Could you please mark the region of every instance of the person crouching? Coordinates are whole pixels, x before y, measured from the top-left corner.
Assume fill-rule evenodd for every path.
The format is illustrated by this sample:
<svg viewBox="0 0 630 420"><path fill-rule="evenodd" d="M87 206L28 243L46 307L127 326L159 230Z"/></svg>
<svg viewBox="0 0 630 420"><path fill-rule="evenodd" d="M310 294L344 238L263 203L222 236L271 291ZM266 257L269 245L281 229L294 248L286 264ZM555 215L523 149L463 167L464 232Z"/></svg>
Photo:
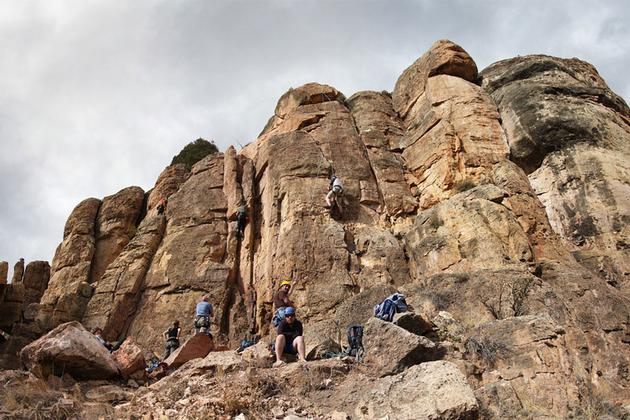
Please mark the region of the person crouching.
<svg viewBox="0 0 630 420"><path fill-rule="evenodd" d="M277 335L275 343L276 362L274 363L274 367L280 366L285 363L282 359L283 353L294 354L292 355L298 354L300 362L306 362L305 351L305 344L303 334L303 327L301 322L296 319L295 310L292 306L285 309L285 319L281 321L277 328Z"/></svg>

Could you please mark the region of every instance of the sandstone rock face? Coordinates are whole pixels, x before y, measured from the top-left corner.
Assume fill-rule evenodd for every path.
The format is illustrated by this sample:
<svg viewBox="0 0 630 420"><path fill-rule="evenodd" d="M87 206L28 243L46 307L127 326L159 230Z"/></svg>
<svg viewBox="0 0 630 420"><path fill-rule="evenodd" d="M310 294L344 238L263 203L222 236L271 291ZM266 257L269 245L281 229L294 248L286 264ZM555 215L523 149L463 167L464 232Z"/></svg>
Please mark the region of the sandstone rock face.
<svg viewBox="0 0 630 420"><path fill-rule="evenodd" d="M478 406L472 390L466 382L465 378L454 364L444 361L433 361L414 366L400 374L380 379L375 385L372 391L357 405L355 412L356 418L367 419L389 417L399 419L469 419L477 418Z"/></svg>
<svg viewBox="0 0 630 420"><path fill-rule="evenodd" d="M157 207L162 199L167 199L178 190L181 184L186 180L189 175L189 172L186 168L185 164L174 164L165 168L159 176L155 184L155 186L150 192L147 204L147 212Z"/></svg>
<svg viewBox="0 0 630 420"><path fill-rule="evenodd" d="M442 41L433 45L431 49L403 73L396 84L393 95L393 106L403 119L406 130L401 141L405 163L417 179L421 207L426 208L470 186L480 184L493 165L508 156L508 147L499 122L499 114L493 101L482 89L473 84L477 71L475 63L461 47Z"/></svg>
<svg viewBox="0 0 630 420"><path fill-rule="evenodd" d="M399 149L404 130L403 123L393 109L391 95L386 93L366 92L359 92L348 99L347 104L351 112L362 140L366 147L369 159L379 186L387 213L392 216L413 212L417 206L417 200L412 194L407 179L411 175L406 171L404 159L400 156Z"/></svg>
<svg viewBox="0 0 630 420"><path fill-rule="evenodd" d="M144 199L144 191L138 187L128 187L111 196L104 198L98 212L95 225L95 237L96 241L90 276L90 283L98 282L110 263L118 256L120 252L135 234L137 222L141 212Z"/></svg>
<svg viewBox="0 0 630 420"><path fill-rule="evenodd" d="M47 287L50 277L50 273L51 267L47 261L32 261L27 264L23 277L23 281L25 292L25 304L39 303L41 298Z"/></svg>
<svg viewBox="0 0 630 420"><path fill-rule="evenodd" d="M365 349L365 361L370 367L370 371L379 376L384 376L399 373L411 366L431 360L435 357L435 344L425 337L414 334L392 323L375 318L371 318L365 325L363 340Z"/></svg>
<svg viewBox="0 0 630 420"><path fill-rule="evenodd" d="M58 326L47 334L22 349L20 356L22 362L27 368L38 376L45 378L52 374L66 372L76 378L91 379L99 379L110 378L118 375L118 369L113 359L107 349L89 332L78 322L70 322Z"/></svg>
<svg viewBox="0 0 630 420"><path fill-rule="evenodd" d="M545 207L552 227L561 237L573 245L575 258L595 272L602 273L610 283L624 288L630 274L630 252L628 247L630 211L628 199L630 192L629 164L630 154L630 110L622 98L612 92L591 65L576 59L562 59L545 56L526 56L495 63L482 72L483 87L493 96L499 108L510 146L512 157L529 175L533 187Z"/></svg>
<svg viewBox="0 0 630 420"><path fill-rule="evenodd" d="M90 197L76 206L65 225L63 242L58 247L52 263L50 282L41 300L43 307L39 317L42 323L49 328L67 321L80 319L91 296L92 289L89 283L90 267L95 248L94 225L101 201Z"/></svg>
<svg viewBox="0 0 630 420"><path fill-rule="evenodd" d="M225 219L227 204L223 190L224 180L223 166L224 160L223 155L210 155L193 166L191 175L170 198L166 211L167 227L142 284L143 292L128 333L136 337L141 346L161 351L163 345L161 335L175 320L180 320L183 331L189 331L195 315L195 306L203 294L207 292L214 307L214 324L220 327L224 307L230 299L226 283L231 267L228 263L227 247L228 225Z"/></svg>
<svg viewBox="0 0 630 420"><path fill-rule="evenodd" d="M25 268L25 263L23 258L20 258L18 262L14 265L14 271L12 279L12 283L17 283L22 282Z"/></svg>
<svg viewBox="0 0 630 420"><path fill-rule="evenodd" d="M136 306L140 298L141 287L154 255L161 241L165 228L166 222L164 218L159 216L148 216L141 223L136 234L113 262L109 266L99 281L94 284L94 294L90 300L83 318L83 322L88 328L101 327L105 338L109 340L118 340L129 325L131 319L135 313Z"/></svg>
<svg viewBox="0 0 630 420"><path fill-rule="evenodd" d="M8 262L6 261L0 261L0 284L7 284L8 268Z"/></svg>
<svg viewBox="0 0 630 420"><path fill-rule="evenodd" d="M39 306L28 290L35 290L27 267L23 283L1 287L0 323L30 337L65 320L82 320L89 326L101 325L111 340L133 335L141 348L162 353L162 332L177 319L182 323L182 342L188 337L197 301L206 293L214 307L212 331L219 342L235 347L243 337L270 332L272 297L283 279L293 280L292 297L304 326L308 351L345 345L346 327L352 324L366 325L366 356L375 375L400 375L376 381L363 373L353 374L335 410L352 412L357 404L356 382L365 396L375 382L372 401L358 406L359 416L379 418L400 404L417 418L470 418L478 413L475 405L450 401L470 390L434 397L441 403L421 406L423 385L405 387L424 376L414 374L432 364L415 364L432 357L444 357L464 370L481 404L479 417L510 418L539 413L552 417L589 417L594 404L619 407L630 402L630 342L628 284L630 120L627 105L609 90L590 64L535 55L496 63L478 75L474 61L460 46L441 40L401 74L392 93L360 92L348 98L333 87L312 82L284 93L260 137L238 152L233 148L205 158L188 171L176 165L166 168L149 195L133 187L101 201L89 198L74 209L53 262L51 280ZM395 326L372 319L372 307L399 289L421 318L408 314L397 317ZM344 182L343 213L332 215L323 206L330 175L334 173ZM340 361L322 361L308 372L331 380ZM330 400L329 380L319 384L308 383L309 396L322 392L316 404ZM279 370L297 387L305 370L297 364ZM242 235L236 232L236 213L244 205L250 218ZM253 370L266 364L263 350L249 362ZM167 213L157 216L154 205L168 197ZM200 376L218 363L197 361ZM392 386L391 400L386 401L381 386ZM435 343L416 334L428 334Z"/></svg>
<svg viewBox="0 0 630 420"><path fill-rule="evenodd" d="M308 307L307 311L299 313L308 322L321 319L343 301L362 289L392 282L404 282L407 277L406 270L386 273L374 270L370 274L369 265L374 264L383 267L387 262L404 260L402 248L389 232L374 226L379 218L375 209L382 207L381 188L374 176L364 143L358 134L352 115L344 103L344 97L328 85L309 84L291 91L281 98L276 109L276 114L270 121L257 142L242 152L255 161L260 201L258 209L260 232L260 242L253 260L252 280L258 297L257 316L258 325L267 326L271 315L271 298L281 279L290 278L294 280L293 298L298 307ZM327 177L334 171L344 184L344 194L347 205L341 220L333 220L320 206L327 191ZM364 229L372 229L366 236L383 231L382 240L365 264L358 256L356 239ZM364 242L363 251L368 255L371 244ZM279 160L274 157L285 155L286 159Z"/></svg>

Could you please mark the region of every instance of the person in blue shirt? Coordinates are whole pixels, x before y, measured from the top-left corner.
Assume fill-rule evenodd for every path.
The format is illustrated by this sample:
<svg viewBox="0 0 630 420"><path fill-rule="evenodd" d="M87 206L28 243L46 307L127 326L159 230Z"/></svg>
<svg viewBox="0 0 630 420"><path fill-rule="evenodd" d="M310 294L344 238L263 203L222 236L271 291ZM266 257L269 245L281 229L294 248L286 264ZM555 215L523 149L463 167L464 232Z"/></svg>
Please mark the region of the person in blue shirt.
<svg viewBox="0 0 630 420"><path fill-rule="evenodd" d="M208 296L204 295L196 306L195 324L195 333L206 333L211 336L210 331L210 319L213 314L213 309L212 305L208 301Z"/></svg>

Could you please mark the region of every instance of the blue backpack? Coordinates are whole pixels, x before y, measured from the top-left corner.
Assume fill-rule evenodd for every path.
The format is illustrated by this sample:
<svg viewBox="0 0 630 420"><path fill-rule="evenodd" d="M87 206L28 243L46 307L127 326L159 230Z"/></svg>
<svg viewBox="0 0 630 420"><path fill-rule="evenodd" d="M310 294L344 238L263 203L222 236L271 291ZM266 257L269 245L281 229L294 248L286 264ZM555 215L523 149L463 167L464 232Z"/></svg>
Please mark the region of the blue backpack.
<svg viewBox="0 0 630 420"><path fill-rule="evenodd" d="M280 323L285 317L285 311L286 307L281 307L276 310L276 311L273 318L272 319L272 325L276 328L278 327Z"/></svg>
<svg viewBox="0 0 630 420"><path fill-rule="evenodd" d="M392 321L395 314L401 312L406 312L408 308L404 295L399 293L394 293L379 304L375 305L374 310L374 316L380 319L388 322Z"/></svg>

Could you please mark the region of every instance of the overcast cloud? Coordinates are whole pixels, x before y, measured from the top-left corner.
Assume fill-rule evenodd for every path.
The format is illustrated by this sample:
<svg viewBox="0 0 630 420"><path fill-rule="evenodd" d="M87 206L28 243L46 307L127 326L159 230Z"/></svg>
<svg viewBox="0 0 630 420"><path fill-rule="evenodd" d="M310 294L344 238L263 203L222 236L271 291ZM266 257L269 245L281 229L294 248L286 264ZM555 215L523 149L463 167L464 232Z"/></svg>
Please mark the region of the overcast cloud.
<svg viewBox="0 0 630 420"><path fill-rule="evenodd" d="M630 3L623 1L355 1L301 1L295 0L209 1L144 0L58 1L0 0L0 259L14 263L19 257L50 260L62 236L64 223L74 206L87 197L101 198L133 184L150 190L160 172L184 145L199 137L214 140L222 151L229 145L244 145L255 139L273 112L277 100L288 88L315 81L334 86L348 96L360 90L392 90L397 77L437 39L448 38L464 47L475 60L480 70L495 61L520 55L541 53L564 57L577 57L593 63L612 89L626 99L630 98L630 24Z"/></svg>

